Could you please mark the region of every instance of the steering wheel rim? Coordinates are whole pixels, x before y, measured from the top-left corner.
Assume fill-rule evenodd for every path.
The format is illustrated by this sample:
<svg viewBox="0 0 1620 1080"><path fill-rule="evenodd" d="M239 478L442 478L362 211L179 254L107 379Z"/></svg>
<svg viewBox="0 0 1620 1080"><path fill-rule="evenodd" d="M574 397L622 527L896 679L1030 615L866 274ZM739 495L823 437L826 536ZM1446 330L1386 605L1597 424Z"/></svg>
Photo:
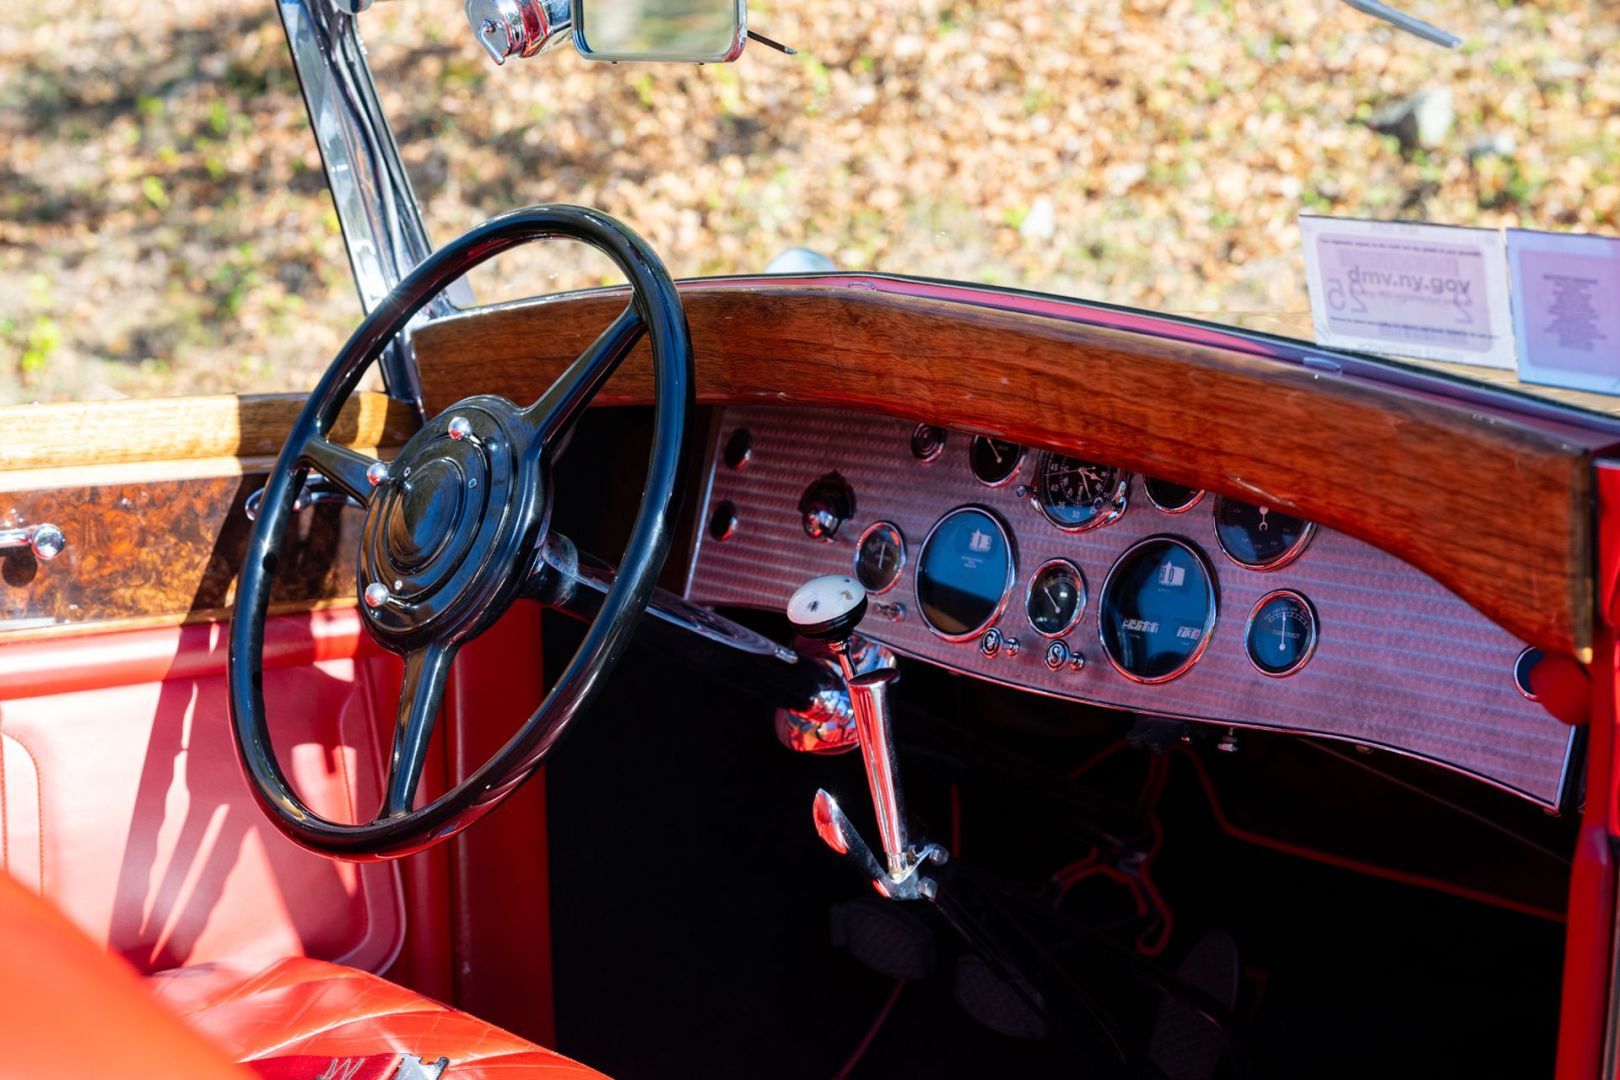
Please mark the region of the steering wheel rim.
<svg viewBox="0 0 1620 1080"><path fill-rule="evenodd" d="M470 230L423 261L361 323L307 399L266 484L239 578L229 648L229 700L233 738L249 787L268 818L295 843L324 855L356 861L402 857L448 839L494 808L532 775L626 650L671 546L671 513L678 484L687 420L694 406L692 349L685 314L673 281L652 249L627 227L601 212L573 206L535 206L503 214ZM572 423L642 335L651 345L656 393L647 482L618 574L578 649L536 711L496 754L454 787L418 808L413 798L450 663L460 646L486 629L516 600L550 525L549 468ZM368 507L356 586L368 632L407 661L382 811L370 823L333 823L310 810L287 782L270 741L263 692L263 644L271 590L295 495L309 467L316 467ZM381 474L373 461L325 438L365 370L423 305L471 268L514 246L558 236L584 242L611 258L631 284L631 301L621 316L527 409L490 395L462 400L422 427ZM421 587L409 600L374 593L377 586ZM413 462L421 462L415 488L409 482ZM409 717L426 709L414 732Z"/></svg>

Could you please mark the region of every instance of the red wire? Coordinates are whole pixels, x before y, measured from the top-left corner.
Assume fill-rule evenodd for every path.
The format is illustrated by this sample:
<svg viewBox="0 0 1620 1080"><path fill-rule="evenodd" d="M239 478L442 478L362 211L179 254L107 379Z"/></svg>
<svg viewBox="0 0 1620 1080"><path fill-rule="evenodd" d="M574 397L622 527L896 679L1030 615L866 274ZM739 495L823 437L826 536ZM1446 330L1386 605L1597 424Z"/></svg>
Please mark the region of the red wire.
<svg viewBox="0 0 1620 1080"><path fill-rule="evenodd" d="M1565 921L1564 913L1504 897L1482 890L1358 860L1267 836L1238 826L1227 817L1210 777L1201 759L1185 747L1176 747L1192 764L1216 823L1227 834L1237 840L1282 853L1410 886L1424 888L1560 923Z"/></svg>
<svg viewBox="0 0 1620 1080"><path fill-rule="evenodd" d="M851 1055L835 1074L833 1080L846 1080L868 1050L884 1025L896 1004L908 980L902 978L897 980L875 1019Z"/></svg>

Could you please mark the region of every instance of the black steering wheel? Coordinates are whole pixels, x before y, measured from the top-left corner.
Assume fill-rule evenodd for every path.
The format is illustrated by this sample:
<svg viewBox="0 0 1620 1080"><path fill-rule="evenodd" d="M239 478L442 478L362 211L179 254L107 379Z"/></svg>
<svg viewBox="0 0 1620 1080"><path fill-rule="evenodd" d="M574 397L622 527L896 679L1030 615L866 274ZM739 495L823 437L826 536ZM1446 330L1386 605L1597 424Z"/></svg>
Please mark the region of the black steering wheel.
<svg viewBox="0 0 1620 1080"><path fill-rule="evenodd" d="M355 861L401 857L445 840L490 811L532 775L623 654L649 599L671 544L670 522L688 417L693 409L693 357L685 314L673 281L653 251L628 228L601 212L570 206L537 206L506 213L475 228L426 258L363 322L332 363L300 413L267 483L241 570L230 637L229 694L233 734L241 764L260 807L284 834L308 850ZM546 539L550 514L549 473L563 440L595 394L643 335L650 343L657 389L647 483L618 574L577 651L537 710L494 756L454 788L417 808L415 798L450 666L459 647L489 627L519 595ZM267 609L293 501L312 467L366 507L357 578L363 622L377 641L406 660L382 808L372 821L360 824L334 823L312 812L291 789L272 748L263 694L263 648ZM553 236L583 241L610 257L630 281L632 297L624 311L537 401L525 408L488 394L466 398L429 421L388 464L335 444L325 436L367 367L424 304L472 267L512 247Z"/></svg>

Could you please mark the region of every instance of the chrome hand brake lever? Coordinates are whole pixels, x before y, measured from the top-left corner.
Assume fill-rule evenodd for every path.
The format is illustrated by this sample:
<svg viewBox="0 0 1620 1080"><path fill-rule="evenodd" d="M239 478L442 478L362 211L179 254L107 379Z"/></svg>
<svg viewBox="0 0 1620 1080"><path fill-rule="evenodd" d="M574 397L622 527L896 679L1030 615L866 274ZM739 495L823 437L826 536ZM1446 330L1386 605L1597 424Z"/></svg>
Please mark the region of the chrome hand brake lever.
<svg viewBox="0 0 1620 1080"><path fill-rule="evenodd" d="M949 856L936 844L913 845L908 836L886 691L898 671L890 666L858 674L851 657L853 632L868 608L865 590L855 579L841 574L813 579L794 593L787 606L788 619L803 636L827 642L848 685L857 734L884 854L881 864L831 795L823 789L817 792L813 808L817 832L830 848L851 862L883 895L896 899L933 898L934 883L919 872L926 863L944 863Z"/></svg>

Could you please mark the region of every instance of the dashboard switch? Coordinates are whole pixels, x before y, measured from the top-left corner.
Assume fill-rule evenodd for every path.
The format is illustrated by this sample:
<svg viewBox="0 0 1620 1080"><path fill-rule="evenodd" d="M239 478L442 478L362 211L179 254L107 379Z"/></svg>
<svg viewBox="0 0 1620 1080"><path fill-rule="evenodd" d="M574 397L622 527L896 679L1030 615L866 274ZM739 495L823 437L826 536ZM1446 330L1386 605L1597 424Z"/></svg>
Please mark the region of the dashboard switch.
<svg viewBox="0 0 1620 1080"><path fill-rule="evenodd" d="M979 641L979 648L982 655L988 659L993 659L1001 653L1003 646L1003 635L999 629L993 627L984 631Z"/></svg>
<svg viewBox="0 0 1620 1080"><path fill-rule="evenodd" d="M1071 657L1071 650L1064 641L1058 640L1051 642L1047 645L1044 658L1046 667L1051 671L1056 672L1060 671L1069 664Z"/></svg>
<svg viewBox="0 0 1620 1080"><path fill-rule="evenodd" d="M813 539L834 541L840 526L854 514L856 506L855 493L846 480L835 471L823 476L811 484L804 492L798 504L805 533Z"/></svg>

